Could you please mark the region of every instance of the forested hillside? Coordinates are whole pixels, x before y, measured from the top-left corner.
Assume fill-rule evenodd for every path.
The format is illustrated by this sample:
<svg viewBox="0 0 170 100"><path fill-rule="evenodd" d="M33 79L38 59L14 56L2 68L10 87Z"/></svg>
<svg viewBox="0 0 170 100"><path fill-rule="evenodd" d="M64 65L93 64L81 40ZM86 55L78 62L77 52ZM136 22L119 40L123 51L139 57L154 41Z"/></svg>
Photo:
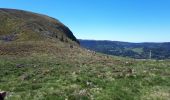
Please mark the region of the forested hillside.
<svg viewBox="0 0 170 100"><path fill-rule="evenodd" d="M148 58L157 59L169 59L170 57L170 43L131 43L127 42L111 41L103 41L87 40L80 40L79 39L81 46L94 51L104 53L106 54L119 56L135 58L140 59L150 59Z"/></svg>

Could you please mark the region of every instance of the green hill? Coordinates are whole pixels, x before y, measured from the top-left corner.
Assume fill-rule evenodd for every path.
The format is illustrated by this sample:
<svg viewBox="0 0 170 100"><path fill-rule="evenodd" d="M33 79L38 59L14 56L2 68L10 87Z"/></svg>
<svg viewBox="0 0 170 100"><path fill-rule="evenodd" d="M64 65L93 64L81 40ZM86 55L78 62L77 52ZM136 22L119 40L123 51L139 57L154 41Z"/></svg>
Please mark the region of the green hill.
<svg viewBox="0 0 170 100"><path fill-rule="evenodd" d="M42 40L48 38L53 38L61 40L66 42L70 42L70 40L78 42L77 40L69 29L56 19L49 17L48 16L35 13L28 12L20 10L8 9L0 9L0 23L1 21L0 28L0 40L3 41L25 41L30 40Z"/></svg>
<svg viewBox="0 0 170 100"><path fill-rule="evenodd" d="M152 100L168 100L170 97L170 90L169 86L170 82L170 65L169 60L165 60L161 61L157 60L141 60L131 59L105 55L93 52L80 47L77 40L68 28L58 21L54 19L47 16L19 10L1 9L0 12L0 33L1 40L0 45L0 91L6 91L7 95L6 100Z"/></svg>

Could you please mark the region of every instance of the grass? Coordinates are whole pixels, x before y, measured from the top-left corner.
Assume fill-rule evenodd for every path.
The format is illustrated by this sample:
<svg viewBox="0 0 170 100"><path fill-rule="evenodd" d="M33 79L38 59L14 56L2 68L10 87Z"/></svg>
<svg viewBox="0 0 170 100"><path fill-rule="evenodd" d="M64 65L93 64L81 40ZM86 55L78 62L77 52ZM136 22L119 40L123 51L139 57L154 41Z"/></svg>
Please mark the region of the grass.
<svg viewBox="0 0 170 100"><path fill-rule="evenodd" d="M134 48L131 50L137 53L142 54L143 50L143 48Z"/></svg>
<svg viewBox="0 0 170 100"><path fill-rule="evenodd" d="M0 78L0 89L8 92L7 100L55 100L53 99L62 100L124 100L168 100L170 97L170 65L169 60L161 61L151 61L153 60L143 61L131 59L115 57L98 54L83 52L80 50L72 50L67 53L60 54L40 53L33 53L30 55L25 56L5 55L0 56L0 71L1 69ZM81 52L83 53L76 53Z"/></svg>

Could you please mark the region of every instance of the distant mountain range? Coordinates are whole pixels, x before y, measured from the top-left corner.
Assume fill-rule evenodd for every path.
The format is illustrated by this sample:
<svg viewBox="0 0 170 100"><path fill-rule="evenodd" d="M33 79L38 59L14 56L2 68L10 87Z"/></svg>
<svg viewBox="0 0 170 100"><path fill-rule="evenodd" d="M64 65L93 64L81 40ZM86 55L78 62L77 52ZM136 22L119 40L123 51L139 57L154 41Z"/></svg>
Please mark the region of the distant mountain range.
<svg viewBox="0 0 170 100"><path fill-rule="evenodd" d="M81 40L81 39L79 40L82 47L98 52L100 52L106 54L119 56L128 57L139 59L151 59L149 58L156 59L169 59L170 57L170 42L160 43L148 43L150 42L142 43L132 43L128 42L112 41L108 41L86 40Z"/></svg>

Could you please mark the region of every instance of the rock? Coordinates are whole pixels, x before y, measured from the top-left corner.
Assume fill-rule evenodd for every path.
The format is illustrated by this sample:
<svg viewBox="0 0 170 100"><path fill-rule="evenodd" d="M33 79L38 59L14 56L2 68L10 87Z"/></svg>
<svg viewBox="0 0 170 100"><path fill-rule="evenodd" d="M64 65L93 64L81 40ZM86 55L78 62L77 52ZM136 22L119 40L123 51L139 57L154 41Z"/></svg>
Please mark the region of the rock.
<svg viewBox="0 0 170 100"><path fill-rule="evenodd" d="M4 100L6 96L7 93L5 91L1 91L3 92L0 92L0 100Z"/></svg>

